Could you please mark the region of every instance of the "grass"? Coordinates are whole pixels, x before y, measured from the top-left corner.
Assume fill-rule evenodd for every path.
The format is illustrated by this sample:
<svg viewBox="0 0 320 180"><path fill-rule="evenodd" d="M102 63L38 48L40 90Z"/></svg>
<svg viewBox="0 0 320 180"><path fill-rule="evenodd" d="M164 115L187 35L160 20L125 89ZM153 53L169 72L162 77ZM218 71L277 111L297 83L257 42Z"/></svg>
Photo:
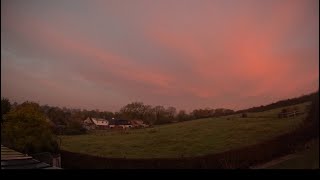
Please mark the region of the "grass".
<svg viewBox="0 0 320 180"><path fill-rule="evenodd" d="M208 118L172 124L156 126L152 128L129 130L125 132L113 131L95 131L85 135L69 136L61 136L62 140L62 149L69 151L108 157L145 158L159 158L197 156L221 152L235 148L254 144L259 142L292 130L299 126L302 121L307 116L306 107L310 102L297 105L303 113L302 115L292 118L277 119L277 114L282 108L256 113L248 113L248 118L241 118L241 114L237 114L233 115L216 118Z"/></svg>
<svg viewBox="0 0 320 180"><path fill-rule="evenodd" d="M309 148L305 150L296 154L295 155L293 158L287 160L274 165L267 168L268 169L319 169L319 139L316 139L307 145L308 147Z"/></svg>

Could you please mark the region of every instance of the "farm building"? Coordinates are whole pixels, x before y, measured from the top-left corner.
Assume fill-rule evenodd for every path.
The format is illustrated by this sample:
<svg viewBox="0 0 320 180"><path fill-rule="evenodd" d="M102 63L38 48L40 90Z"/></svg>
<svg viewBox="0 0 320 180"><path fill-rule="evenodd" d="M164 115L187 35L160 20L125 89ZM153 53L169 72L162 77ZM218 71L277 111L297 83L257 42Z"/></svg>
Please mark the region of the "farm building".
<svg viewBox="0 0 320 180"><path fill-rule="evenodd" d="M107 129L109 124L109 121L104 119L95 118L91 118L89 117L85 120L84 120L83 124L84 128L88 129L86 130L99 129Z"/></svg>
<svg viewBox="0 0 320 180"><path fill-rule="evenodd" d="M131 122L132 121L120 119L112 119L111 121L110 119L109 126L111 128L118 128L123 129L132 128L133 126Z"/></svg>
<svg viewBox="0 0 320 180"><path fill-rule="evenodd" d="M282 109L282 110L278 115L279 118L283 118L294 117L300 114L301 114L301 113L297 107L292 107L294 108L288 108Z"/></svg>
<svg viewBox="0 0 320 180"><path fill-rule="evenodd" d="M146 125L142 120L131 120L131 123L133 127L138 128L144 127L148 127L147 123Z"/></svg>
<svg viewBox="0 0 320 180"><path fill-rule="evenodd" d="M99 129L118 128L122 129L133 128L139 128L148 127L147 123L146 125L142 120L133 120L115 119L113 118L109 120L94 118L90 118L88 117L87 119L83 121L83 127L87 129L88 130Z"/></svg>

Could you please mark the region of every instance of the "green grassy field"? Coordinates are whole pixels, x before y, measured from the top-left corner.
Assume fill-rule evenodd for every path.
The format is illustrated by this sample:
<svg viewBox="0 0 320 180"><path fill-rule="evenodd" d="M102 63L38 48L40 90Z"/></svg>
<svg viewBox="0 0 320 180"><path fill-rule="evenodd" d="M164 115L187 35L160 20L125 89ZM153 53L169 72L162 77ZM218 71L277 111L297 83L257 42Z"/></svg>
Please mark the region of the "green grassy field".
<svg viewBox="0 0 320 180"><path fill-rule="evenodd" d="M62 140L62 149L70 151L107 157L145 158L156 158L197 156L220 152L249 145L254 144L292 130L298 126L307 115L307 111L306 107L310 102L297 105L303 114L293 118L278 119L277 114L282 108L275 109L268 111L257 113L248 113L248 118L241 118L241 114L237 114L233 115L216 118L208 118L172 124L156 126L152 128L129 130L125 132L113 131L95 131L85 135L69 136L61 136Z"/></svg>

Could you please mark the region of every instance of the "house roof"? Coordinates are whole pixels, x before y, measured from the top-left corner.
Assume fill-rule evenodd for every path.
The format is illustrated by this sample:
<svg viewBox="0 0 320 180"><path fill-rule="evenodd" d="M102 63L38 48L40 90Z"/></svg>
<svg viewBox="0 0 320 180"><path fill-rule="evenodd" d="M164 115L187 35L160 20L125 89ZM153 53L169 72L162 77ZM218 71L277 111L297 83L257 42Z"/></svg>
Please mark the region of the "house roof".
<svg viewBox="0 0 320 180"><path fill-rule="evenodd" d="M52 167L52 166L46 163L38 161L39 160L34 159L30 156L23 154L8 148L2 145L1 146L1 169L62 169L57 167Z"/></svg>
<svg viewBox="0 0 320 180"><path fill-rule="evenodd" d="M131 122L129 120L119 119L117 120L110 120L109 125L131 125Z"/></svg>
<svg viewBox="0 0 320 180"><path fill-rule="evenodd" d="M91 118L92 121L95 125L106 126L109 124L109 121L104 119L98 118Z"/></svg>

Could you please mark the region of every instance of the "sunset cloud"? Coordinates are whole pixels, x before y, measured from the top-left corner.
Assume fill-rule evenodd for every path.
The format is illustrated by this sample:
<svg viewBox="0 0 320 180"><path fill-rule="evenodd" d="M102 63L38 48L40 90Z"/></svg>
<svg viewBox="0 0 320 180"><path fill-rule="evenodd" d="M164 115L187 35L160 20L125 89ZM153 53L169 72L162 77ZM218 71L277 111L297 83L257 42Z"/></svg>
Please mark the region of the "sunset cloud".
<svg viewBox="0 0 320 180"><path fill-rule="evenodd" d="M121 2L115 1L60 1L48 2L32 0L27 3L20 0L2 2L2 72L1 84L5 86L1 90L4 95L21 102L24 95L31 99L39 95L38 100L42 103L104 109L116 110L127 103L138 100L153 105L170 105L189 110L193 108L213 107L242 108L269 103L277 100L301 95L319 89L319 57L318 53L319 43L319 15L318 2L314 0L300 0L256 1L246 0L238 1L224 0L198 2L186 0L184 4L171 1L157 1L151 2L142 0ZM25 81L20 80L25 76Z"/></svg>

